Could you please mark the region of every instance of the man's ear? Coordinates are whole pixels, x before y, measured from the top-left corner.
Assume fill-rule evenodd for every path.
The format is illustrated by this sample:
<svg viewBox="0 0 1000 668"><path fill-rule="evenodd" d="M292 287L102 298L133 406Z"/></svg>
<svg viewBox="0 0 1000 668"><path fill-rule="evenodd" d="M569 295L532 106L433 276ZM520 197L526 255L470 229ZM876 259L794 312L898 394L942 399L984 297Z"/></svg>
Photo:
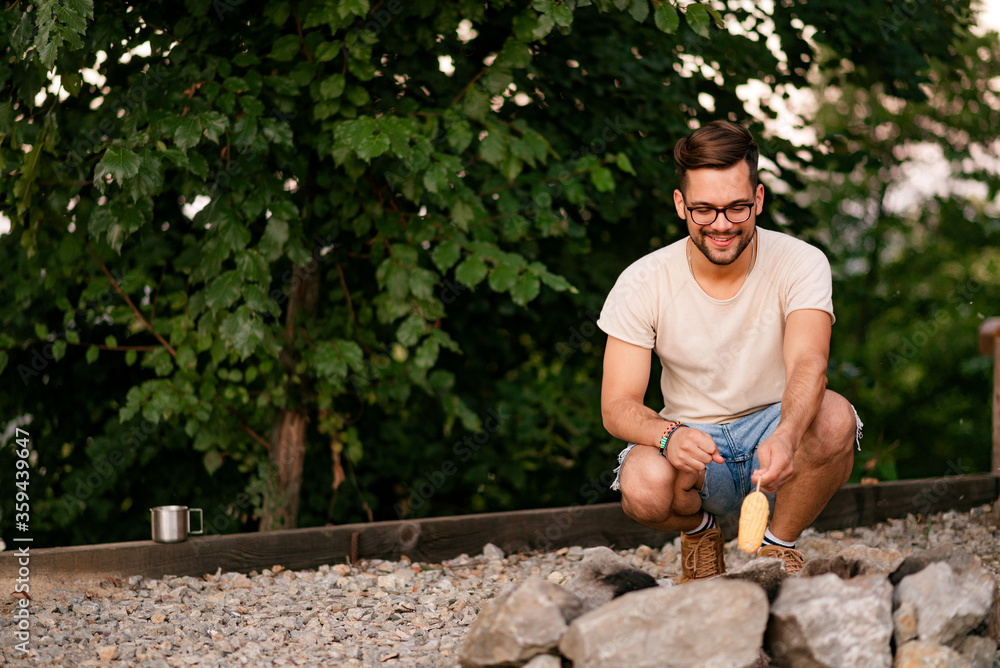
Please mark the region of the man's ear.
<svg viewBox="0 0 1000 668"><path fill-rule="evenodd" d="M758 183L755 195L755 215L760 215L762 211L763 207L765 192L764 186L762 184Z"/></svg>
<svg viewBox="0 0 1000 668"><path fill-rule="evenodd" d="M683 195L679 189L674 189L673 196L677 215L682 219L686 219L686 210Z"/></svg>

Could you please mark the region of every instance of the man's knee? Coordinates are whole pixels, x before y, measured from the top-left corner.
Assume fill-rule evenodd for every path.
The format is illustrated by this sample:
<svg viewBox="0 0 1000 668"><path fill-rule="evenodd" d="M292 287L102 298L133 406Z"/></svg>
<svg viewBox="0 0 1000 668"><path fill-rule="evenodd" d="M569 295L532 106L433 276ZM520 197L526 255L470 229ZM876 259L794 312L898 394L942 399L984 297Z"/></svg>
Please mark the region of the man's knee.
<svg viewBox="0 0 1000 668"><path fill-rule="evenodd" d="M811 427L813 446L816 450L815 454L822 458L833 458L853 452L854 440L857 428L856 416L853 408L847 399L833 391L826 390L823 400Z"/></svg>

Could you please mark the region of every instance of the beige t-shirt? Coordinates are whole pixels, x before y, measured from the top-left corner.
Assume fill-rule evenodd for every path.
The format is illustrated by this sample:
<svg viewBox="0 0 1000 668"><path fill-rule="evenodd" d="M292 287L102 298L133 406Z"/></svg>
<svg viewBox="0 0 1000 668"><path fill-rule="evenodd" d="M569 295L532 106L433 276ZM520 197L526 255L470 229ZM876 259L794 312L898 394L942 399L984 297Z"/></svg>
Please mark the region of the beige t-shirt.
<svg viewBox="0 0 1000 668"><path fill-rule="evenodd" d="M831 268L821 250L785 234L758 227L757 259L749 277L737 295L725 301L707 296L690 273L686 252L686 238L647 255L630 265L620 276L608 296L597 324L604 332L626 342L655 351L662 363L661 386L664 403L661 416L684 422L722 424L780 401L786 381L782 352L784 325L788 314L799 309L816 309L828 312L833 320Z"/></svg>

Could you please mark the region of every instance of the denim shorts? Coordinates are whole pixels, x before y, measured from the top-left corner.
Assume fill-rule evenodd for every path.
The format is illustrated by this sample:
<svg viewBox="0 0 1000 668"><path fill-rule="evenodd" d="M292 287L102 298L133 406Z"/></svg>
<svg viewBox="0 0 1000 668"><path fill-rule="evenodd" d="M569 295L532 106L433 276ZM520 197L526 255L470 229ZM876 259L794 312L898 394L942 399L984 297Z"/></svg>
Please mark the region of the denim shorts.
<svg viewBox="0 0 1000 668"><path fill-rule="evenodd" d="M686 426L700 430L712 436L724 461L721 465L713 461L708 462L704 483L700 492L704 510L716 516L738 515L744 498L751 490L751 475L760 465L756 455L758 446L774 432L780 421L781 407L780 402L728 423L720 425L691 423ZM621 467L635 443L631 443L618 454L618 467L615 471L616 477L611 489L620 490L619 477ZM863 424L855 409L856 425L856 439L859 450ZM767 494L770 503L773 508L774 494Z"/></svg>

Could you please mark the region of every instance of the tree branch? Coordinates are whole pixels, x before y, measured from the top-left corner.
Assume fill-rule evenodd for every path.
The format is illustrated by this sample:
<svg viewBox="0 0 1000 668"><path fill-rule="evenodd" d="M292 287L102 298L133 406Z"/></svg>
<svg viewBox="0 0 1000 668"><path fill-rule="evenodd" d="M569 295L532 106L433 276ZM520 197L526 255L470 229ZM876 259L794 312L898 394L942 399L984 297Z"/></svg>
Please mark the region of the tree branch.
<svg viewBox="0 0 1000 668"><path fill-rule="evenodd" d="M245 431L256 441L264 446L269 454L273 445L269 442L254 431L246 422L242 414L231 406L227 405L227 411L238 418L241 424L241 428Z"/></svg>
<svg viewBox="0 0 1000 668"><path fill-rule="evenodd" d="M177 354L170 344L158 333L154 330L150 324L131 300L123 291L110 273L106 266L93 249L89 242L85 242L88 251L97 262L104 273L114 288L144 325L153 335L168 351L175 359Z"/></svg>

